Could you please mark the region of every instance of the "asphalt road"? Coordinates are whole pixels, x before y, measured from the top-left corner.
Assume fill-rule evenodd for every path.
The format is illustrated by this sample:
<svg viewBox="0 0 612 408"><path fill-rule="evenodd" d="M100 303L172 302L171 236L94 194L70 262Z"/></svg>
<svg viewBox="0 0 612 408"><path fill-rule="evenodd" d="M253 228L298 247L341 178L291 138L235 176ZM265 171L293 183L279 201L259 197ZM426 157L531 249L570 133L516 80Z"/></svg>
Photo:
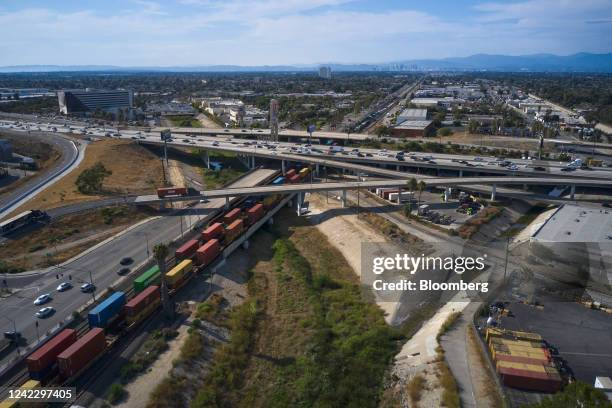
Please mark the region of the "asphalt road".
<svg viewBox="0 0 612 408"><path fill-rule="evenodd" d="M15 294L5 299L0 300L0 308L2 312L0 319L0 330L5 331L13 330L13 319L17 329L31 344L37 340L37 329L34 322L38 322L38 332L41 337L71 315L73 311L78 309L92 299L92 295L80 292L79 287L81 283L90 281L90 272L98 291L105 289L121 278L116 272L120 269L119 260L124 257L131 257L134 261L130 267L134 267L146 261L154 246L159 243L167 243L181 236L181 227L186 233L189 228L225 204L225 199L215 199L208 202L198 204L183 215L179 212L144 223L94 249L77 259L65 265L65 270L52 269L38 274L26 274L7 276L8 286L23 288ZM37 319L34 314L43 306L36 306L32 303L36 297L48 292L54 299L45 306L53 306L56 311L53 316L45 319ZM275 171L262 169L252 172L232 185L236 187L255 186ZM70 274L75 287L65 292L57 292L55 288L62 282L67 281ZM0 356L0 367L16 356L15 350L8 354ZM55 279L58 272L64 274L63 278Z"/></svg>
<svg viewBox="0 0 612 408"><path fill-rule="evenodd" d="M35 196L37 192L41 191L48 186L52 182L60 179L63 175L67 174L69 169L79 161L80 151L76 146L74 142L61 135L51 133L31 132L23 132L19 133L11 131L10 133L36 140L42 140L53 145L61 154L60 159L49 169L42 174L36 176L23 185L8 193L0 196L0 220L13 210L26 202Z"/></svg>

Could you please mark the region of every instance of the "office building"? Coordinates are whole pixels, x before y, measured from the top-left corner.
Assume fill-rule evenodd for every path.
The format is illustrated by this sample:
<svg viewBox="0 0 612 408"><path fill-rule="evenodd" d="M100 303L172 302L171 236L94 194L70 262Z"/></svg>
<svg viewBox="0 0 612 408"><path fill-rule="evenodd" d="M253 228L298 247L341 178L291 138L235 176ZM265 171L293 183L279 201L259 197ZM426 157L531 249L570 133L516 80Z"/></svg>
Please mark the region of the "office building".
<svg viewBox="0 0 612 408"><path fill-rule="evenodd" d="M68 90L58 91L58 100L61 113L65 115L79 113L92 113L98 111L116 113L120 110L128 110L132 108L133 104L133 92L128 90L94 90L86 89L84 90Z"/></svg>
<svg viewBox="0 0 612 408"><path fill-rule="evenodd" d="M327 66L323 66L319 68L319 77L322 78L327 79L331 79L331 67Z"/></svg>

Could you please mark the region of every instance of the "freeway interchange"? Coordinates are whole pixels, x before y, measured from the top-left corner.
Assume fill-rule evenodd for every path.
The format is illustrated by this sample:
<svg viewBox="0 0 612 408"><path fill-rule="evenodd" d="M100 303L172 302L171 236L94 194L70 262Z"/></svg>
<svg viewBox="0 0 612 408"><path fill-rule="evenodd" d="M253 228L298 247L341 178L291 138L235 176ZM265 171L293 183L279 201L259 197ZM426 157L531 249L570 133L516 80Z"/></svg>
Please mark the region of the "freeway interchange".
<svg viewBox="0 0 612 408"><path fill-rule="evenodd" d="M78 291L81 283L92 281L100 292L120 279L117 273L121 256L133 258L133 268L147 261L155 244L174 240L196 223L201 223L212 213L227 203L224 197L269 194L292 190L298 193L309 191L348 190L356 187L399 186L415 174L406 171L434 169L439 176L458 175L444 178L429 175L418 175L425 183L434 186L461 186L472 185L476 189L482 185L509 184L566 184L611 188L612 169L607 167L589 170L577 169L571 172L564 171L567 164L549 161L534 164L534 160L520 159L512 160L513 167L501 166L494 158L430 153L407 153L399 160L397 152L366 148L339 150L330 155L330 146L285 142L261 142L239 138L246 136L264 137L269 131L230 129L190 129L189 134L175 135L170 144L179 147L196 147L206 151L234 152L242 156L254 166L255 157L347 169L361 175L388 177L394 180L370 180L359 183L323 183L280 187L254 187L271 175L270 171L256 170L224 190L202 192L211 200L206 203L198 203L187 215L179 211L135 225L121 234L87 251L76 259L59 268L6 277L9 287L21 289L15 294L2 300L2 309L6 318L1 320L0 326L3 331L12 331L14 327L31 343L69 319L73 311L78 310L92 300L92 295ZM0 120L0 126L14 131L29 132L34 131L55 134L82 134L90 138L121 138L149 144L162 144L159 129L147 130L134 128L122 130L90 127L80 124L59 124ZM49 292L54 299L48 304L55 308L55 313L46 319L36 319L34 313L40 308L33 304L35 297ZM61 294L55 290L58 284L71 279L75 287ZM308 140L306 132L284 130L282 134ZM2 356L1 366L16 357L15 350ZM321 132L316 137L339 139L339 133ZM160 201L154 196L137 198L141 203ZM462 177L468 174L498 175L495 177ZM350 135L355 140L363 140L367 135ZM545 171L537 170L536 166L545 166ZM497 189L499 195L505 190Z"/></svg>

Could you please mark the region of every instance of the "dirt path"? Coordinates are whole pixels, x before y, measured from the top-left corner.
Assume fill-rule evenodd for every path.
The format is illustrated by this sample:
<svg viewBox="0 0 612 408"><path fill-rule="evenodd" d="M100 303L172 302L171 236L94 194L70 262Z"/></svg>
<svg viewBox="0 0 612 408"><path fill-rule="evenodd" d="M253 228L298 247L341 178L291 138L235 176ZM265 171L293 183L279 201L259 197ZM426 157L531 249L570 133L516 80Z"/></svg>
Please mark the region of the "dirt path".
<svg viewBox="0 0 612 408"><path fill-rule="evenodd" d="M128 399L115 407L119 408L142 408L146 406L149 396L150 391L165 378L172 368L174 360L180 355L181 347L187 335L188 325L183 325L178 328L179 335L168 343L169 349L160 355L153 365L148 369L146 373L140 376L135 380L124 387L128 393Z"/></svg>

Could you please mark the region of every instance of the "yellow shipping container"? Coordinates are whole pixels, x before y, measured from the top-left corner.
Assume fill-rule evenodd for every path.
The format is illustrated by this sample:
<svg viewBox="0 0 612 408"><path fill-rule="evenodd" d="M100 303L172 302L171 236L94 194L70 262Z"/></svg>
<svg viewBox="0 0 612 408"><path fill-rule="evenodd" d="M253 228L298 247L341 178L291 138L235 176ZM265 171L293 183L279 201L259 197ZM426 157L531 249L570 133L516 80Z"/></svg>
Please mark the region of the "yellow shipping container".
<svg viewBox="0 0 612 408"><path fill-rule="evenodd" d="M306 167L302 169L301 169L299 173L300 177L304 177L308 175L310 171L311 170L307 167Z"/></svg>
<svg viewBox="0 0 612 408"><path fill-rule="evenodd" d="M186 274L190 272L193 268L193 263L191 259L187 259L182 261L167 273L166 274L166 281L169 285L173 285L178 281Z"/></svg>
<svg viewBox="0 0 612 408"><path fill-rule="evenodd" d="M506 361L497 361L496 365L497 371L501 368L509 368L513 369L529 371L542 373L546 373L546 370L543 365L530 364L514 362Z"/></svg>
<svg viewBox="0 0 612 408"><path fill-rule="evenodd" d="M521 340L530 341L542 342L542 338L539 334L526 332L508 330L497 328L488 328L485 337L488 342L491 337L499 337L513 339Z"/></svg>
<svg viewBox="0 0 612 408"><path fill-rule="evenodd" d="M35 403L21 402L11 400L7 399L0 403L0 408L12 408L21 407L26 408L34 406L38 406L39 403ZM35 380L28 380L19 388L24 389L35 389L40 387L40 382Z"/></svg>

